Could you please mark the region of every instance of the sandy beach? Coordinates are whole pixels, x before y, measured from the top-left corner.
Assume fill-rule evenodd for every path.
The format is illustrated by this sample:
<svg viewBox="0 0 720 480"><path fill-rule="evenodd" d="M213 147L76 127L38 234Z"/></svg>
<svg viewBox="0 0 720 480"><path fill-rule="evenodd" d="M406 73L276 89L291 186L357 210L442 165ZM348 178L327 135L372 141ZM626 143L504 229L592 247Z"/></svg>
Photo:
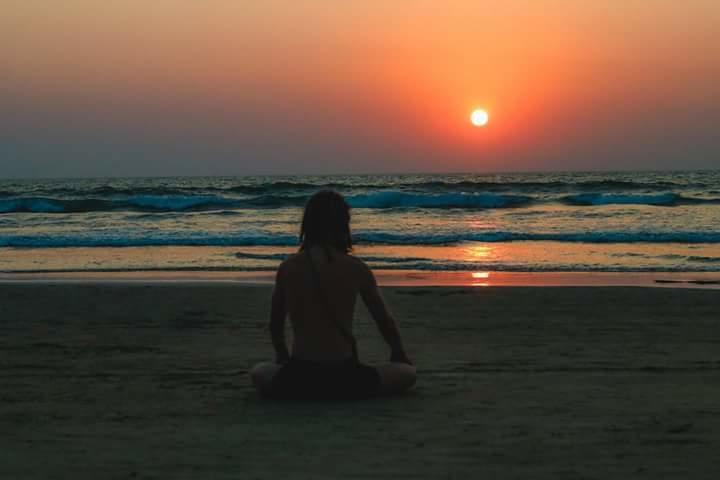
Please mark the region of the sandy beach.
<svg viewBox="0 0 720 480"><path fill-rule="evenodd" d="M720 464L720 292L709 290L601 287L581 288L385 288L385 296L401 323L408 348L420 371L417 389L410 395L364 402L288 404L264 402L254 394L246 375L250 366L271 356L265 325L270 291L267 286L205 285L29 284L0 286L1 363L0 420L0 479L68 478L480 478L718 478ZM357 330L361 356L371 363L384 360L387 352L364 311L359 310Z"/></svg>

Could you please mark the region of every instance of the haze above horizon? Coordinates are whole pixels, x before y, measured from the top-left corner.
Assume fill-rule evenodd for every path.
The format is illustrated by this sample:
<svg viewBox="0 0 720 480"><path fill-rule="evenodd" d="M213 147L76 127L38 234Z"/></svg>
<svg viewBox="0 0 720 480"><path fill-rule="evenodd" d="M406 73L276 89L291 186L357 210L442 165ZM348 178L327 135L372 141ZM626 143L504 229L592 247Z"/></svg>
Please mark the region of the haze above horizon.
<svg viewBox="0 0 720 480"><path fill-rule="evenodd" d="M501 4L472 0L367 2L330 0L242 2L215 0L200 2L128 0L119 4L74 0L51 6L40 0L9 1L0 18L0 58L5 73L0 82L0 177L204 176L209 175L384 173L403 172L468 172L588 170L681 170L717 168L720 157L720 3L714 0L594 2L512 0ZM481 129L468 119L479 108L492 119Z"/></svg>

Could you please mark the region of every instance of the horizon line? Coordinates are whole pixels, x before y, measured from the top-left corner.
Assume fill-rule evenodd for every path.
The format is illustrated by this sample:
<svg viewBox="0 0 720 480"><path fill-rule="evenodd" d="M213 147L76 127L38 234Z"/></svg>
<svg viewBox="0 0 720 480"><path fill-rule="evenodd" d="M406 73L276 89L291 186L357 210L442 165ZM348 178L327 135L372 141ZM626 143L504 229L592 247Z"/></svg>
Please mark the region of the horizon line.
<svg viewBox="0 0 720 480"><path fill-rule="evenodd" d="M548 170L466 171L415 171L393 172L335 173L259 173L237 174L183 175L99 175L77 176L44 176L30 177L20 176L0 177L0 181L51 180L86 180L109 179L139 179L162 178L234 178L273 177L333 177L354 176L358 177L367 176L427 176L438 175L451 176L474 175L518 175L541 174L560 174L564 173L583 174L603 173L608 174L649 173L661 173L720 172L720 168L680 169L670 168L666 169L661 168L657 169L612 169Z"/></svg>

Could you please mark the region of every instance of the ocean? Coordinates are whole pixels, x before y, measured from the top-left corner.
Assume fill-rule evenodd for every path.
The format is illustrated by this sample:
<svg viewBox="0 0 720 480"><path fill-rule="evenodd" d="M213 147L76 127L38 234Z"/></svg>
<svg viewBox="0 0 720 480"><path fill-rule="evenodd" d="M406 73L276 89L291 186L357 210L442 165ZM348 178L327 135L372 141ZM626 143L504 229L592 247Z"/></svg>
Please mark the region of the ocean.
<svg viewBox="0 0 720 480"><path fill-rule="evenodd" d="M272 271L284 257L296 250L301 209L308 196L320 189L331 188L343 193L352 207L355 253L376 269L434 271L583 271L679 271L683 272L720 271L720 171L683 172L559 173L432 175L289 176L0 180L0 272L179 270L198 271Z"/></svg>

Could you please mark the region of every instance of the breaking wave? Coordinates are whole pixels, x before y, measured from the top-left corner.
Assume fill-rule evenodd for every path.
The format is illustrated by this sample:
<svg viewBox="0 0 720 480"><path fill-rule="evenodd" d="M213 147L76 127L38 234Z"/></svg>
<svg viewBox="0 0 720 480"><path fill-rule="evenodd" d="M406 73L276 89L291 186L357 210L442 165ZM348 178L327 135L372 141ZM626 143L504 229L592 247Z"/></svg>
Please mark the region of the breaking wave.
<svg viewBox="0 0 720 480"><path fill-rule="evenodd" d="M661 206L693 205L700 204L720 204L720 198L703 198L685 197L679 194L671 193L648 195L606 194L596 193L587 193L583 194L573 195L563 197L562 201L570 205L585 206L618 205L638 205Z"/></svg>
<svg viewBox="0 0 720 480"><path fill-rule="evenodd" d="M138 195L129 197L72 199L41 197L18 197L0 198L0 213L80 213L109 211L176 212L221 210L226 211L246 209L263 209L301 207L307 199L306 195L281 196L267 195L236 198L217 195ZM525 207L542 203L553 203L557 200L521 195L512 195L485 193L464 193L424 194L394 191L380 191L374 193L350 195L347 200L351 207L358 209L421 208L444 209L488 209ZM628 205L672 206L685 205L720 204L720 198L703 198L687 197L672 193L652 195L585 194L563 196L556 201L576 206Z"/></svg>
<svg viewBox="0 0 720 480"><path fill-rule="evenodd" d="M496 232L463 232L455 234L409 234L375 231L357 232L353 239L359 244L394 245L449 245L471 242L490 243L520 241L544 241L581 243L665 243L710 244L720 243L720 232L654 232L650 231L630 232L617 232L537 233L500 231ZM296 235L244 234L209 235L192 232L186 235L178 234L156 234L151 232L141 235L127 236L91 232L87 234L67 235L0 235L0 247L50 248L71 247L117 247L152 246L296 246L298 241Z"/></svg>

